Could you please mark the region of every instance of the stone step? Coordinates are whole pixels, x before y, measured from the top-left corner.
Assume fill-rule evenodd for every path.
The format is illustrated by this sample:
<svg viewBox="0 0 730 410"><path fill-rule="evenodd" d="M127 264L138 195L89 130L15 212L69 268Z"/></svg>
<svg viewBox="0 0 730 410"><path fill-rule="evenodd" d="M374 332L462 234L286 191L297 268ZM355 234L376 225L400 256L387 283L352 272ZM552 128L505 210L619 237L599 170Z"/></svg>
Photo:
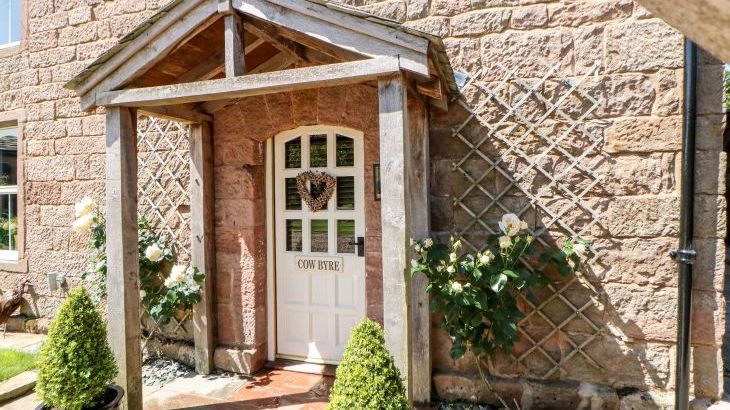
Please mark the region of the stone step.
<svg viewBox="0 0 730 410"><path fill-rule="evenodd" d="M33 390L36 384L37 378L37 373L33 371L26 371L15 376L1 383L0 384L0 404L1 404L24 395Z"/></svg>

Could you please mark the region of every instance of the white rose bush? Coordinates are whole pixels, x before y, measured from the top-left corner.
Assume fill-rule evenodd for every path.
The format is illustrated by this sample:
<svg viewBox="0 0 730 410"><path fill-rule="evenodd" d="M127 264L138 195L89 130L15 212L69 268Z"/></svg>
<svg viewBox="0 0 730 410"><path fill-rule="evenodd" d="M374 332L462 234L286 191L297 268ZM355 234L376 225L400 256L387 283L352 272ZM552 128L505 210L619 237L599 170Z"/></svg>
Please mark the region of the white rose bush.
<svg viewBox="0 0 730 410"><path fill-rule="evenodd" d="M550 283L549 273L567 275L577 270L589 246L585 240L563 240L560 250L536 245L534 239L527 230L527 224L514 214L505 214L499 223L500 234L488 235L483 252L472 254L463 252L461 241L452 238L449 244L436 244L432 239L412 240L415 257L411 262L411 275L424 274L428 279L426 290L429 294L431 310L440 315L440 325L452 338L451 356L455 359L463 357L468 350L472 350L478 366L483 357L493 355L499 348L509 353L518 338L517 323L524 315L518 307L518 298L522 293L529 299L535 300L530 289L543 287Z"/></svg>
<svg viewBox="0 0 730 410"><path fill-rule="evenodd" d="M201 284L205 279L205 275L193 267L175 264L175 257L164 236L159 236L152 230L144 217L139 217L138 225L139 272L141 289L140 294L142 303L155 321L165 324L181 310L189 310L201 300L202 291ZM88 244L90 251L89 265L83 276L91 293L98 300L104 299L106 295L107 261L106 252L106 231L105 220L93 199L89 197L85 197L74 206L76 219L72 225L72 229L79 234L89 234Z"/></svg>

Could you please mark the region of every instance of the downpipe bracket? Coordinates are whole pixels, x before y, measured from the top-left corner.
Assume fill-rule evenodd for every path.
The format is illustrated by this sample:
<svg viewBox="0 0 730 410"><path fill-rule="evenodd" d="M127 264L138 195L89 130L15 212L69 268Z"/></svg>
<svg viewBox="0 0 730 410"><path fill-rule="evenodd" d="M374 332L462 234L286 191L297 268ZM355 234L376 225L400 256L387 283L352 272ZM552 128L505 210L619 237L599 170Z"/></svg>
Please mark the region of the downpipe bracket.
<svg viewBox="0 0 730 410"><path fill-rule="evenodd" d="M683 264L689 265L693 265L695 260L697 256L697 252L693 249L683 249L675 251L671 251L669 254L670 257L678 263Z"/></svg>

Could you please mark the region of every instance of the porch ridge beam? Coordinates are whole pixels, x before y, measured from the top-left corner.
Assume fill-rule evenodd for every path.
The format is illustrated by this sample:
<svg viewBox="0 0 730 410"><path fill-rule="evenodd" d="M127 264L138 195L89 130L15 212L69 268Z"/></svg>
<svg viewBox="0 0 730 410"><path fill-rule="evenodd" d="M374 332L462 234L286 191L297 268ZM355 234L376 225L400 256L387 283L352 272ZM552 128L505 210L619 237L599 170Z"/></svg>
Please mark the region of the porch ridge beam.
<svg viewBox="0 0 730 410"><path fill-rule="evenodd" d="M379 58L311 67L307 67L228 78L178 84L104 92L97 95L96 106L126 106L143 107L229 99L324 87L353 84L377 79L398 74L401 68L399 57L383 57Z"/></svg>

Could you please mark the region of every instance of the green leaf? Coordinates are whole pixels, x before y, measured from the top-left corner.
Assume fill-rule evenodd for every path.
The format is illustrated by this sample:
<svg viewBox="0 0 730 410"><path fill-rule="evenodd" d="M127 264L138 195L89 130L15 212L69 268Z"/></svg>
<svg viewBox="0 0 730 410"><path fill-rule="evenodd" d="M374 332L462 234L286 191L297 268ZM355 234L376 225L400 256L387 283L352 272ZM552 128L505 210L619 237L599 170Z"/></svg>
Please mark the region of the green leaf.
<svg viewBox="0 0 730 410"><path fill-rule="evenodd" d="M496 293L497 293L501 292L507 282L508 278L504 273L502 273L498 275L493 277L490 281L491 289Z"/></svg>

